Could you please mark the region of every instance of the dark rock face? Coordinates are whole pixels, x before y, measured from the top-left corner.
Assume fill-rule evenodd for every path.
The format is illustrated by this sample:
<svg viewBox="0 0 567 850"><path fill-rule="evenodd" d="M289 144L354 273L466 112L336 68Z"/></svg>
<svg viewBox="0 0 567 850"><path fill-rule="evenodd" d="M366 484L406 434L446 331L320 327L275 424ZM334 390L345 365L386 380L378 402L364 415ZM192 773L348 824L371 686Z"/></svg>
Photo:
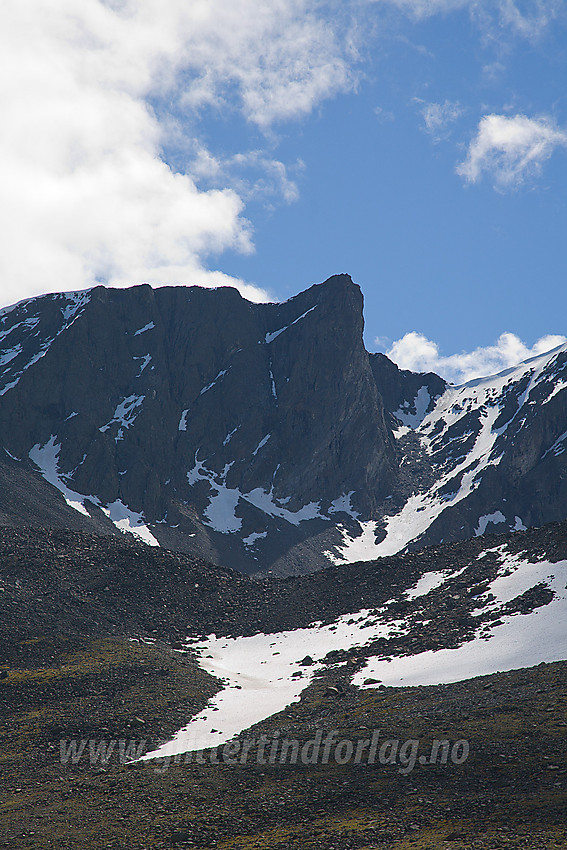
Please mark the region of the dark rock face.
<svg viewBox="0 0 567 850"><path fill-rule="evenodd" d="M347 275L337 275L281 304L251 304L230 288L167 287L155 290L146 285L120 290L98 287L87 292L50 295L29 300L0 313L0 524L52 527L111 534L129 531L147 541L249 572L268 571L281 575L305 573L334 564L369 559L490 532L504 532L564 519L567 514L567 345L496 376L452 388L440 376L403 371L381 354L367 354L363 344L362 292Z"/></svg>
<svg viewBox="0 0 567 850"><path fill-rule="evenodd" d="M347 275L340 275L282 304L251 305L234 289L168 288L96 289L73 296L43 296L4 312L1 321L6 368L0 387L0 430L4 447L26 467L38 466L53 484L55 475L67 498L110 527L102 509L131 526L151 524L153 535L168 546L195 550L212 559L228 561L247 571L286 558L295 545L331 526L330 503L352 492L355 507L367 516L391 487L396 463L394 443L362 341L362 295Z"/></svg>
<svg viewBox="0 0 567 850"><path fill-rule="evenodd" d="M403 416L418 416L416 400L420 397L420 390L423 398L423 408L422 415L429 412L434 408L436 400L443 394L447 387L447 383L440 377L433 373L415 373L408 370L403 370L381 353L369 354L370 362L375 381L383 400L385 408L393 419L394 427L399 426L400 420L396 415L396 411ZM424 390L428 391L426 396Z"/></svg>

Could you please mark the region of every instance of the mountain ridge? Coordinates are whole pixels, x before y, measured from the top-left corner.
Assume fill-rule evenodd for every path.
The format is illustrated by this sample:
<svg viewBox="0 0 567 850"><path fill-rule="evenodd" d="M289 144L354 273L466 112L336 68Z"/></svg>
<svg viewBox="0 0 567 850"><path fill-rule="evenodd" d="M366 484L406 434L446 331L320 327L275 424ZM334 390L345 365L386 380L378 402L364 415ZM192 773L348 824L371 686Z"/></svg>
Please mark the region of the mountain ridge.
<svg viewBox="0 0 567 850"><path fill-rule="evenodd" d="M368 354L363 345L363 301L360 289L348 275L337 275L281 303L251 304L232 288L166 287L154 290L148 284L117 291L100 286L84 292L40 296L0 312L0 436L5 452L0 471L17 501L0 492L0 518L16 525L35 513L39 524L110 533L127 530L153 545L188 551L247 572L302 573L327 566L468 537L487 530L504 531L564 519L567 496L564 445L567 424L567 345L500 374L455 388L433 373L419 374L400 369L382 354Z"/></svg>

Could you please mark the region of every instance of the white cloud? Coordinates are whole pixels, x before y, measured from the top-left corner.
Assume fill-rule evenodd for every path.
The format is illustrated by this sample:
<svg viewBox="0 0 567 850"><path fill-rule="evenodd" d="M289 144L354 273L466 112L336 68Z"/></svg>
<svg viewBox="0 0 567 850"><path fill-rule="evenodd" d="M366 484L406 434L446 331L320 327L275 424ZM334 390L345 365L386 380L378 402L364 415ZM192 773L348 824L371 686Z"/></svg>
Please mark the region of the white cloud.
<svg viewBox="0 0 567 850"><path fill-rule="evenodd" d="M226 250L252 251L251 226L243 216L245 196L277 191L290 202L298 193L283 164L259 152L244 155L263 177L234 186L227 182L204 190L197 185L198 173L170 168L162 153L176 127L191 138L197 136L200 109L234 108L265 131L275 122L306 115L320 101L352 85L347 57L332 16L313 0L275 0L267 5L247 0L80 0L29 0L4 0L0 36L2 127L0 131L0 183L4 195L0 223L4 246L0 253L1 301L6 303L46 291L84 288L99 280L119 286L145 281L156 284L179 283L210 285L233 284L255 300L266 298L266 292L207 269L209 260ZM152 98L171 105L171 115L158 115L151 106Z"/></svg>
<svg viewBox="0 0 567 850"><path fill-rule="evenodd" d="M463 111L459 103L446 100L442 103L428 103L416 98L416 102L423 104L421 111L423 118L426 132L430 134L435 142L438 142L448 137L450 126L462 115Z"/></svg>
<svg viewBox="0 0 567 850"><path fill-rule="evenodd" d="M564 12L564 0L532 0L528 3L519 3L514 0L369 0L369 2L390 5L419 20L439 14L446 14L462 10L467 10L480 29L485 38L495 42L507 37L511 34L533 41L541 37L546 28Z"/></svg>
<svg viewBox="0 0 567 850"><path fill-rule="evenodd" d="M527 359L550 350L566 342L567 338L559 335L548 335L541 338L529 349L517 335L508 332L501 335L494 345L478 348L471 352L464 352L448 356L441 356L437 344L419 332L411 332L394 342L386 353L400 368L418 372L435 372L451 382L457 384L497 373L509 367L514 366Z"/></svg>
<svg viewBox="0 0 567 850"><path fill-rule="evenodd" d="M484 173L490 175L496 188L501 189L514 188L523 182L527 176L539 173L544 162L549 159L556 148L567 146L567 132L555 127L551 121L545 118L531 119L524 115L517 115L510 117L494 114L483 116L479 124L477 135L471 143L465 161L457 167L457 173L470 183L476 183Z"/></svg>

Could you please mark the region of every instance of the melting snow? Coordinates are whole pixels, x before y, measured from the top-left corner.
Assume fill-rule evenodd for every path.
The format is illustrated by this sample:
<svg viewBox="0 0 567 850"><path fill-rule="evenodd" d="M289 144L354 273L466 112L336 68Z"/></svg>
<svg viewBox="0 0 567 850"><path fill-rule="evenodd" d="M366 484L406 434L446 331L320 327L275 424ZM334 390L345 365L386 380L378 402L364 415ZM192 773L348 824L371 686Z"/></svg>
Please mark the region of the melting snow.
<svg viewBox="0 0 567 850"><path fill-rule="evenodd" d="M181 417L178 426L178 430L183 432L187 431L187 416L189 412L189 408L182 411Z"/></svg>
<svg viewBox="0 0 567 850"><path fill-rule="evenodd" d="M58 466L61 444L56 442L57 437L52 434L49 440L42 448L38 443L34 445L29 453L30 459L37 465L46 481L58 489L69 506L88 517L91 517L84 505L86 498L101 509L120 530L130 532L151 546L159 546L159 543L144 523L142 514L130 510L119 499L104 507L97 496L86 496L71 490L63 481Z"/></svg>
<svg viewBox="0 0 567 850"><path fill-rule="evenodd" d="M196 651L201 668L222 680L223 686L202 711L170 741L143 758L163 757L221 745L246 729L297 701L316 673L326 667L325 657L331 650L363 647L381 637L385 638L406 633L410 625L405 620L388 620L386 606L376 610L363 609L356 613L342 615L330 624L313 623L310 627L271 634L257 634L251 637L217 638L214 634L190 647ZM505 553L503 547L496 547L502 561L498 576L487 590L498 598L483 610L495 610L542 581L556 594L550 603L527 614L500 615L500 623L480 623L477 635L458 649L444 649L399 657L371 657L352 681L362 688L366 679L371 677L391 686L439 684L567 658L567 630L563 627L567 617L567 561L532 563ZM425 595L444 581L458 576L465 568L451 574L436 572L428 573L404 595L411 600ZM308 654L314 663L308 667L299 663Z"/></svg>
<svg viewBox="0 0 567 850"><path fill-rule="evenodd" d="M84 505L85 497L96 503L98 499L91 497L87 497L69 489L60 477L59 466L59 455L61 448L56 436L51 435L49 440L42 448L39 443L35 444L29 452L30 459L37 465L46 481L58 489L62 494L68 505L86 516L91 517Z"/></svg>
<svg viewBox="0 0 567 850"><path fill-rule="evenodd" d="M359 515L353 508L351 502L351 498L354 494L354 491L350 491L348 494L344 494L332 502L328 510L328 514L335 513L346 513L354 519L358 519Z"/></svg>
<svg viewBox="0 0 567 850"><path fill-rule="evenodd" d="M159 547L159 543L144 523L143 514L131 510L123 504L121 500L117 500L105 507L101 506L103 511L120 530L130 533L139 538L149 546Z"/></svg>
<svg viewBox="0 0 567 850"><path fill-rule="evenodd" d="M267 434L259 443L256 448L251 455L256 456L258 453L263 447L267 443L271 436L271 434Z"/></svg>
<svg viewBox="0 0 567 850"><path fill-rule="evenodd" d="M12 378L0 391L0 397L17 385L23 373L42 358L46 354L54 340L64 331L70 327L81 314L90 299L90 290L79 292L74 292L52 295L53 300L63 300L68 303L61 310L64 322L54 336L43 339L38 350L31 357L27 363L18 371L6 376ZM19 327L24 326L28 329L28 335L26 341L31 340L30 332L40 323L41 315L34 315L14 324L0 334L0 341ZM32 306L39 311L41 310L41 299L26 299L26 300L1 311L3 324L16 307L22 309ZM9 360L5 360L4 366L16 358L10 356ZM41 338L40 333L36 332L33 336ZM4 372L11 372L7 368Z"/></svg>
<svg viewBox="0 0 567 850"><path fill-rule="evenodd" d="M200 391L200 395L202 395L211 389L217 382L220 378L227 374L227 370L221 370L212 382L206 386Z"/></svg>
<svg viewBox="0 0 567 850"><path fill-rule="evenodd" d="M366 677L376 678L390 686L442 684L483 675L567 659L567 630L564 625L567 620L567 561L530 563L517 556L506 556L498 576L486 591L496 596L496 601L485 606L478 612L497 609L536 585L544 582L555 594L552 601L528 614L500 614L500 624L490 624L479 631L476 637L458 648L424 652L411 656L393 658L389 663L374 657L354 676L353 683L362 686Z"/></svg>
<svg viewBox="0 0 567 850"><path fill-rule="evenodd" d="M432 571L424 574L418 581L415 586L406 591L407 598L410 600L426 595L430 592L443 584L447 580L448 576L446 573L438 571Z"/></svg>
<svg viewBox="0 0 567 850"><path fill-rule="evenodd" d="M134 422L140 412L138 409L143 403L145 396L131 395L119 403L116 408L112 419L105 425L99 428L99 432L106 432L113 424L118 423L121 427L115 440L123 439L123 433L122 428L128 429Z"/></svg>
<svg viewBox="0 0 567 850"><path fill-rule="evenodd" d="M140 370L137 377L140 377L144 370L152 359L151 354L147 354L144 356L137 356L132 359L136 360L141 360L143 361L140 366Z"/></svg>
<svg viewBox="0 0 567 850"><path fill-rule="evenodd" d="M309 313L319 305L315 305L306 311L292 322L288 325L281 328L273 332L266 333L264 343L269 344L285 331L305 317Z"/></svg>
<svg viewBox="0 0 567 850"><path fill-rule="evenodd" d="M566 449L564 443L567 438L567 431L559 436L550 448L546 450L541 459L543 460L548 454L553 453L554 456L558 456L563 453Z"/></svg>
<svg viewBox="0 0 567 850"><path fill-rule="evenodd" d="M424 384L419 390L412 404L407 401L393 414L401 423L407 429L415 429L423 421L432 398L427 388ZM415 408L415 413L408 412L412 407Z"/></svg>
<svg viewBox="0 0 567 850"><path fill-rule="evenodd" d="M141 328L137 330L134 334L134 336L137 336L142 334L147 331L155 328L155 325L153 321L152 321L147 324Z"/></svg>
<svg viewBox="0 0 567 850"><path fill-rule="evenodd" d="M195 466L187 472L187 479L190 487L202 480L207 481L212 489L209 495L209 505L205 510L206 524L215 530L224 533L232 533L240 530L243 521L235 514L240 499L258 508L269 516L282 518L291 524L296 525L303 521L317 518L328 519L320 514L320 503L310 503L295 511L290 511L280 505L287 500L276 500L273 496L273 486L268 493L260 487L244 494L237 488L226 487L226 476L232 464L228 464L220 474L206 468L203 461L198 461L195 454Z"/></svg>
<svg viewBox="0 0 567 850"><path fill-rule="evenodd" d="M249 547L255 544L256 540L265 538L267 536L267 532L265 531L261 533L254 532L249 535L245 538L243 538L243 542L245 546Z"/></svg>
<svg viewBox="0 0 567 850"><path fill-rule="evenodd" d="M18 343L14 348L4 351L0 357L0 367L5 366L21 353L22 349L22 345Z"/></svg>
<svg viewBox="0 0 567 850"><path fill-rule="evenodd" d="M232 431L227 434L223 441L223 446L226 446L230 441L232 437L236 432L240 426L236 426Z"/></svg>
<svg viewBox="0 0 567 850"><path fill-rule="evenodd" d="M370 611L364 610L355 615L345 614L330 625L315 624L308 628L271 634L258 634L251 637L231 638L218 638L214 635L191 649L197 650L201 667L224 682L224 687L190 723L176 734L173 740L143 758L159 757L215 746L224 743L245 729L281 710L299 699L301 692L309 685L314 673L323 667L322 660L330 650L359 646L379 637L386 637L401 624L395 620L387 624L378 624L375 618L370 619L371 625L366 624ZM307 667L298 664L308 653L316 664ZM303 673L303 677L292 677L298 671ZM358 619L356 623L347 624L354 618Z"/></svg>
<svg viewBox="0 0 567 850"><path fill-rule="evenodd" d="M475 530L475 536L480 536L484 534L489 523L498 524L506 522L506 518L499 510L493 513L484 515L479 517L477 528Z"/></svg>

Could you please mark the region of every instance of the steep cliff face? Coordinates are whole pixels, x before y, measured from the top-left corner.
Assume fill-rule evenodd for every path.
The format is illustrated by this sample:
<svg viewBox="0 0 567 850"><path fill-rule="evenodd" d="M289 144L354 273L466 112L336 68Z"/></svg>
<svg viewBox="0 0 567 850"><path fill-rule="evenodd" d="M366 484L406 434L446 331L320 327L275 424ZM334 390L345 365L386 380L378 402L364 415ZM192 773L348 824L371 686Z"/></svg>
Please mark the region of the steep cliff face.
<svg viewBox="0 0 567 850"><path fill-rule="evenodd" d="M416 550L433 543L461 540L490 532L514 531L566 518L567 509L567 344L497 375L473 381L458 387L448 386L436 400L430 397L435 385L430 376L422 375L413 403L409 397L394 412L391 408L400 398L391 399L389 413L400 426L395 430L400 461L396 483L381 517L343 529L343 545L329 555L338 562L384 556L407 549Z"/></svg>
<svg viewBox="0 0 567 850"><path fill-rule="evenodd" d="M363 344L363 307L361 291L347 275L337 275L281 304L251 304L230 288L167 287L153 290L148 286L51 295L24 302L0 312L0 524L66 527L81 531L131 532L151 544L182 550L246 571L269 570L280 574L308 572L335 563L363 560L494 531L510 531L563 519L567 514L567 345L498 375L453 388L437 375L402 371L382 354L368 355Z"/></svg>
<svg viewBox="0 0 567 850"><path fill-rule="evenodd" d="M243 570L298 556L289 551L332 526L340 509L369 515L391 488L396 463L395 448L363 343L362 295L347 275L341 274L282 304L251 305L232 289L134 287L126 291L98 287L86 293L46 296L17 306L1 316L5 370L1 377L0 427L4 448L13 456L38 468L75 509L104 521L104 516L152 542L200 551L215 559L229 559Z"/></svg>

